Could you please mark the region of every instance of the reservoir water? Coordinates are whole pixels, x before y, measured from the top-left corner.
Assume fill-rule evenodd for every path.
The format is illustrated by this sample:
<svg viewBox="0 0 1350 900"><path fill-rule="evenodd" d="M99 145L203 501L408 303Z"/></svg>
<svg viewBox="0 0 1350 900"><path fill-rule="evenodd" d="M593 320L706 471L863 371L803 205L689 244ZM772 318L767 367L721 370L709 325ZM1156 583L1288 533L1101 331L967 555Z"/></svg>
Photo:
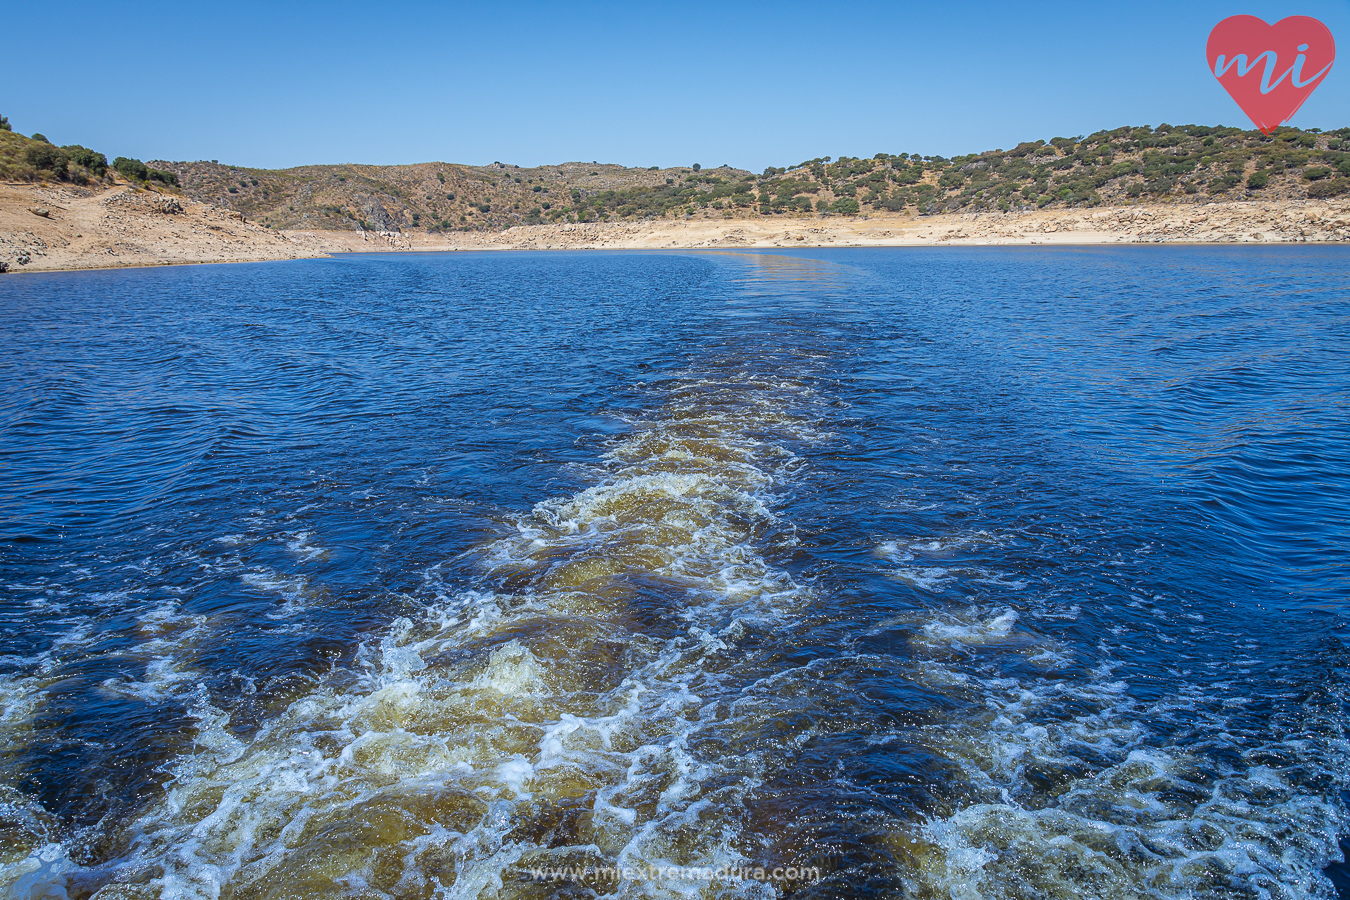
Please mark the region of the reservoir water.
<svg viewBox="0 0 1350 900"><path fill-rule="evenodd" d="M3 277L0 303L0 893L13 898L872 897L957 899L1350 897L1347 644L1350 625L1350 248L1132 247L375 255L281 263Z"/></svg>

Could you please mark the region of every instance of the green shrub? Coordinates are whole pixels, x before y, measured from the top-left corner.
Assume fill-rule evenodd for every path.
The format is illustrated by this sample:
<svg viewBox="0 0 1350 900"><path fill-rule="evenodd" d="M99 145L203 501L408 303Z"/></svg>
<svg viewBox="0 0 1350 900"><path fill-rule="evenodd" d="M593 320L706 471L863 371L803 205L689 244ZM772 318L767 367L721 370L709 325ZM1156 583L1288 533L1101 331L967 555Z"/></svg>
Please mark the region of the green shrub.
<svg viewBox="0 0 1350 900"><path fill-rule="evenodd" d="M1042 140L1038 140L1031 142L1024 142L1019 144L1011 151L1009 151L1009 155L1015 157L1024 157L1034 152L1046 143Z"/></svg>
<svg viewBox="0 0 1350 900"><path fill-rule="evenodd" d="M1310 167L1304 170L1304 178L1309 181L1315 181L1327 178L1332 175L1332 169L1325 167Z"/></svg>
<svg viewBox="0 0 1350 900"><path fill-rule="evenodd" d="M958 170L953 169L944 173L939 179L939 186L948 189L960 187L965 182L965 175Z"/></svg>
<svg viewBox="0 0 1350 900"><path fill-rule="evenodd" d="M1323 180L1308 187L1308 198L1313 199L1319 199L1350 194L1350 178L1332 178L1334 179Z"/></svg>
<svg viewBox="0 0 1350 900"><path fill-rule="evenodd" d="M1267 187L1269 180L1269 172L1266 170L1258 170L1248 177L1246 184L1249 190L1258 190Z"/></svg>
<svg viewBox="0 0 1350 900"><path fill-rule="evenodd" d="M113 168L129 180L146 181L149 177L149 168L142 162L134 158L117 157L113 163Z"/></svg>
<svg viewBox="0 0 1350 900"><path fill-rule="evenodd" d="M59 178L63 178L67 175L68 165L68 160L65 154L56 147L46 143L38 143L28 147L25 153L26 161L35 169L46 172L50 172Z"/></svg>
<svg viewBox="0 0 1350 900"><path fill-rule="evenodd" d="M702 165L698 163L694 163L692 166L692 171L696 172L700 171Z"/></svg>
<svg viewBox="0 0 1350 900"><path fill-rule="evenodd" d="M859 213L860 207L857 200L849 197L842 197L835 200L830 209L837 213L848 215L853 215Z"/></svg>
<svg viewBox="0 0 1350 900"><path fill-rule="evenodd" d="M147 180L153 180L168 185L179 186L179 179L175 173L152 169L147 169Z"/></svg>
<svg viewBox="0 0 1350 900"><path fill-rule="evenodd" d="M43 134L39 133L34 133L32 136L32 140L41 142L46 143L51 143Z"/></svg>
<svg viewBox="0 0 1350 900"><path fill-rule="evenodd" d="M96 176L102 177L106 172L109 166L105 155L79 145L70 145L62 148L69 160L87 169Z"/></svg>
<svg viewBox="0 0 1350 900"><path fill-rule="evenodd" d="M909 197L906 191L898 190L890 195L883 198L880 203L880 207L888 211L895 212L901 212L908 204Z"/></svg>
<svg viewBox="0 0 1350 900"><path fill-rule="evenodd" d="M0 114L0 131L4 131L9 132L13 130L7 117Z"/></svg>

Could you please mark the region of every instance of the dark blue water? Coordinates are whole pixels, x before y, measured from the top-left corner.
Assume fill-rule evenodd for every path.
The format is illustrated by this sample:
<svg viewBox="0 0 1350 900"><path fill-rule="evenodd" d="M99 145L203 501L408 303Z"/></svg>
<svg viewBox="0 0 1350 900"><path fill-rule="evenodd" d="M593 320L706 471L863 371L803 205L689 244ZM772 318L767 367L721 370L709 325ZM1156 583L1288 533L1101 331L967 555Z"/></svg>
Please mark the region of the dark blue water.
<svg viewBox="0 0 1350 900"><path fill-rule="evenodd" d="M379 255L284 263L0 278L0 727L0 886L13 897L146 898L729 896L976 898L1328 898L1349 884L1338 843L1347 833L1346 640L1350 635L1350 249L1152 248L819 250L799 252Z"/></svg>

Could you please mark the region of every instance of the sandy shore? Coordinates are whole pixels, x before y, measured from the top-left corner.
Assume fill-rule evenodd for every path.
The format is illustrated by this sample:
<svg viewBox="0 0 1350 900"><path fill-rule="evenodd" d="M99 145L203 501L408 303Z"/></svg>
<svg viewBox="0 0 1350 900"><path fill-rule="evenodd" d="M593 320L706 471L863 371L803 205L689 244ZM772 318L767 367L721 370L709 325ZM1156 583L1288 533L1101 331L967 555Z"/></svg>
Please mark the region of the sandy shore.
<svg viewBox="0 0 1350 900"><path fill-rule="evenodd" d="M799 219L696 219L592 224L521 226L504 231L431 235L418 234L286 233L332 252L383 249L419 250L476 249L569 249L754 248L817 246L902 246L947 245L1158 243L1290 243L1350 241L1350 200L1283 203L1248 202L1204 205L1144 206L1008 213L958 214L924 217L891 216Z"/></svg>
<svg viewBox="0 0 1350 900"><path fill-rule="evenodd" d="M1248 202L1200 205L1163 205L1008 213L957 214L926 217L891 216L784 219L691 219L593 224L520 226L505 231L443 234L352 232L275 232L243 220L238 213L125 185L106 189L0 184L0 260L10 272L291 259L347 252L560 249L653 249L1040 244L1182 243L1290 243L1350 241L1350 201Z"/></svg>
<svg viewBox="0 0 1350 900"><path fill-rule="evenodd" d="M315 255L282 236L243 220L239 214L177 197L121 185L110 188L86 189L77 187L0 184L0 263L7 263L9 272L67 270L135 266L288 259Z"/></svg>

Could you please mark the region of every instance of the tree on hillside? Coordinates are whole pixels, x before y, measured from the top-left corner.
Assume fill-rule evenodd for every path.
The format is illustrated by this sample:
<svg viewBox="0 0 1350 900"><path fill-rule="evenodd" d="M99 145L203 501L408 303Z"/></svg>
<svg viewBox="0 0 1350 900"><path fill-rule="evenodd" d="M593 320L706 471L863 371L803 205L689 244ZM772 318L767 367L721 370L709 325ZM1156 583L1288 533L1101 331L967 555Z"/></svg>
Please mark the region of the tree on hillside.
<svg viewBox="0 0 1350 900"><path fill-rule="evenodd" d="M105 155L79 145L69 145L61 148L69 160L87 169L96 176L102 177L108 169L108 162Z"/></svg>
<svg viewBox="0 0 1350 900"><path fill-rule="evenodd" d="M139 160L133 158L117 157L113 163L113 168L130 180L146 181L149 177L149 168Z"/></svg>
<svg viewBox="0 0 1350 900"><path fill-rule="evenodd" d="M68 170L68 160L64 153L50 144L42 143L30 146L25 153L27 162L36 170L50 172L58 178L64 178Z"/></svg>
<svg viewBox="0 0 1350 900"><path fill-rule="evenodd" d="M7 117L0 115L0 131L12 131L12 128Z"/></svg>

